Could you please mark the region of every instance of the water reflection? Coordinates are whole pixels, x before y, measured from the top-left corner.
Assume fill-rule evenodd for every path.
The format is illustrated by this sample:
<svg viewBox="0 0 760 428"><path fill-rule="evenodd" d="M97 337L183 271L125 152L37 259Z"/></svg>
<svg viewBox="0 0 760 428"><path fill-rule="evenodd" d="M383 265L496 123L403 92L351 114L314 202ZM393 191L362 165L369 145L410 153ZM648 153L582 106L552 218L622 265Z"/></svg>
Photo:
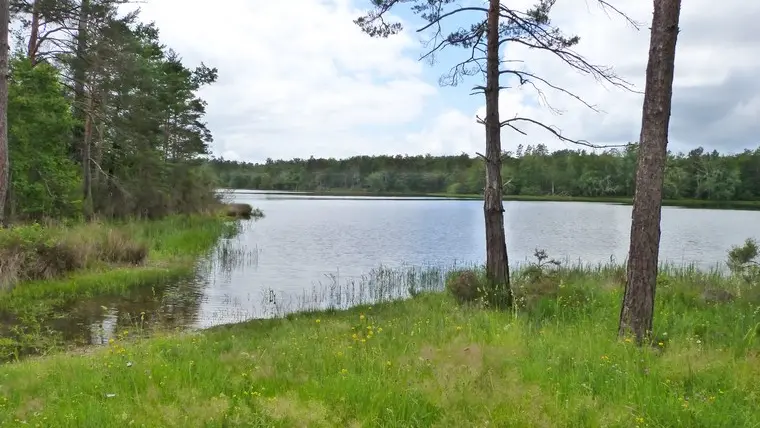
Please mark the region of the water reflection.
<svg viewBox="0 0 760 428"><path fill-rule="evenodd" d="M265 219L240 221L236 234L222 237L214 249L201 259L192 275L174 282L140 289L121 296L96 297L78 302L43 323L51 335L61 334L66 342L77 345L104 344L119 334L148 335L157 330L198 329L256 318L270 318L298 310L339 309L357 304L405 297L423 290L441 289L446 272L459 266L483 263L484 232L481 202L403 198L372 199L333 197L312 198L298 194L284 195L252 193L236 195L236 202L250 203L266 212ZM585 203L508 202L505 224L511 262L515 264L530 258L536 248L545 248L552 258L594 264L625 260L630 230L630 206ZM746 237L760 236L760 212L663 209L661 261L696 264L705 270L722 263L730 246L742 243ZM14 321L3 321L0 313L0 329L6 329Z"/></svg>
<svg viewBox="0 0 760 428"><path fill-rule="evenodd" d="M253 287L246 293L239 293L240 283L233 284L231 273L245 269L256 270L258 263L259 248L249 248L238 238L228 238L221 241L210 255L199 263L195 273L192 277L159 287L144 288L123 296L99 297L81 301L69 308L64 314L49 321L46 326L63 334L62 340L75 345L104 345L121 334L147 336L157 331L199 329L257 318L269 318L283 316L294 311L336 309L344 309L355 305L404 298L423 291L440 290L443 286L446 272L457 266L404 266L392 269L380 267L360 276L342 276L339 271L326 274L323 279L295 294L271 288ZM232 286L237 287L237 292L230 292Z"/></svg>

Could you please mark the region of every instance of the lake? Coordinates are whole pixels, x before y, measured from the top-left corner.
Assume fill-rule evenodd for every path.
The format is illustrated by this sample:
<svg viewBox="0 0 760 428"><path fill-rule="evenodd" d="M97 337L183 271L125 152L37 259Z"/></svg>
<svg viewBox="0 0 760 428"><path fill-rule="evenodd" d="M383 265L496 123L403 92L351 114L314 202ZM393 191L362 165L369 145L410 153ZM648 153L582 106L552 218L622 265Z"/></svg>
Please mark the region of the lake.
<svg viewBox="0 0 760 428"><path fill-rule="evenodd" d="M485 238L482 201L433 198L399 198L337 197L245 191L235 191L235 202L250 204L264 211L265 219L245 221L238 236L222 242L209 258L200 262L196 278L124 297L96 299L79 303L66 318L55 320L53 328L63 332L72 342L103 343L118 330L154 325L181 328L201 328L259 317L267 317L312 303L314 307L324 307L324 300L340 299L339 306L366 299L376 288L387 294L404 293L410 285L439 286L446 269L456 266L483 263ZM505 226L511 265L531 260L535 248L545 249L550 256L571 263L603 263L625 261L629 241L631 206L597 203L505 201ZM720 268L724 263L728 249L750 237L760 237L760 212L663 207L660 260L680 264L694 264L703 269ZM377 270L381 265L393 270Z"/></svg>

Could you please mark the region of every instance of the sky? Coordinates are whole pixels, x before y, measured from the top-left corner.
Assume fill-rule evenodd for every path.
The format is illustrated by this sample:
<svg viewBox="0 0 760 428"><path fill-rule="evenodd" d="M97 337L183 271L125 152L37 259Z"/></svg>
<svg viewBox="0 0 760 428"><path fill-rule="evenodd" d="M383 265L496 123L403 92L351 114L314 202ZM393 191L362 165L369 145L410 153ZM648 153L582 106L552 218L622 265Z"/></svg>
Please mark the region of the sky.
<svg viewBox="0 0 760 428"><path fill-rule="evenodd" d="M405 24L404 32L385 38L370 38L352 22L370 6L370 0L224 0L225 7L209 7L204 0L150 0L140 5L143 21L156 21L162 41L179 53L189 68L203 63L219 69L219 81L200 92L208 103L206 120L214 136L212 155L226 159L253 162L276 159L388 154L474 154L485 149L484 130L475 120L485 112L483 95L470 95L471 87L483 81L476 75L455 87L439 85L439 77L469 54L464 50L450 47L431 63L420 59L431 33L414 31L423 23L403 5L393 14ZM634 92L598 82L593 77L573 71L551 54L507 45L504 57L525 61L518 66L578 95L599 111L592 110L565 94L544 87L545 99L554 109L547 108L533 88L527 86L503 90L500 97L501 118L527 117L555 127L568 137L600 145L621 144L638 141L653 2L638 0L607 0L641 25L638 31L624 19L599 7L596 0L558 0L550 17L565 34L581 36L575 50L593 63L612 67L617 75L634 85ZM723 0L719 8L710 0L687 0L683 5L677 49L669 150L686 152L697 147L731 153L758 146L760 123L760 38L753 30L760 17L760 2ZM503 150L515 151L518 145L543 143L551 150L580 147L560 140L538 126L522 126L525 136L505 127L502 137ZM443 27L450 30L482 18L477 14L461 14ZM531 0L505 0L514 8L529 6Z"/></svg>

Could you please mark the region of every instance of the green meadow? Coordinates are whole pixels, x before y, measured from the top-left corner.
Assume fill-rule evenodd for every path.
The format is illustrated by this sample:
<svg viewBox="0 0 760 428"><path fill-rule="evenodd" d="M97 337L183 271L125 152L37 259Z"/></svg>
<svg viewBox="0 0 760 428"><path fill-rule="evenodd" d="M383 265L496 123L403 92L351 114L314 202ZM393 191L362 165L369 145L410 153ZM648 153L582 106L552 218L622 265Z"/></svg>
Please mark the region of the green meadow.
<svg viewBox="0 0 760 428"><path fill-rule="evenodd" d="M760 292L744 279L685 268L663 267L658 280L654 346L638 348L629 339L616 337L624 271L616 266L524 269L514 275L516 307L502 312L477 302L461 304L448 292L417 288L408 299L359 306L348 310L297 313L274 319L253 321L194 332L160 334L148 339L131 337L139 332L125 332L106 347L25 360L0 366L0 425L54 427L235 427L465 427L747 427L760 425ZM449 289L457 275L449 275Z"/></svg>

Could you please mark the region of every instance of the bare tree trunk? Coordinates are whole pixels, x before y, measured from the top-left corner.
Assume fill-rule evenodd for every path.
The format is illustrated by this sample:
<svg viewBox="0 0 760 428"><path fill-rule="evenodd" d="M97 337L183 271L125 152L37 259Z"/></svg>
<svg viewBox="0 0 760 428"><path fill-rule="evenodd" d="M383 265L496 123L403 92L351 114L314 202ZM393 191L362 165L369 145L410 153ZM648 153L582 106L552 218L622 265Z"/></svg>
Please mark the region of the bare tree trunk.
<svg viewBox="0 0 760 428"><path fill-rule="evenodd" d="M91 220L93 216L94 206L92 198L92 176L91 155L93 118L93 96L90 92L87 97L87 106L82 149L83 186L83 213L84 217L87 221Z"/></svg>
<svg viewBox="0 0 760 428"><path fill-rule="evenodd" d="M36 65L37 59L37 54L39 47L39 20L40 16L39 5L39 0L34 0L32 7L31 29L31 33L28 44L28 50L27 55L30 62L32 66Z"/></svg>
<svg viewBox="0 0 760 428"><path fill-rule="evenodd" d="M9 54L9 32L10 4L9 0L0 0L0 224L6 224L5 211L6 198L10 183L8 148L8 116Z"/></svg>
<svg viewBox="0 0 760 428"><path fill-rule="evenodd" d="M490 0L490 4L487 21L487 66L485 97L486 101L486 115L485 119L486 137L484 207L486 242L486 272L488 280L495 289L505 293L501 297L500 302L506 306L511 305L511 293L503 214L501 166L501 125L499 115L499 67L500 63L499 54L499 37L498 32L500 5L499 0Z"/></svg>
<svg viewBox="0 0 760 428"><path fill-rule="evenodd" d="M87 62L85 58L87 47L87 21L89 17L90 0L81 0L80 13L78 24L76 41L75 56L73 60L73 67L72 73L74 90L73 111L73 115L76 122L74 126L72 135L73 139L71 149L73 159L79 161L83 160L84 131L86 94L85 93L85 81L87 77Z"/></svg>
<svg viewBox="0 0 760 428"><path fill-rule="evenodd" d="M647 66L640 141L633 207L629 254L627 269L627 281L620 314L619 335L623 336L632 333L640 345L650 338L652 330L655 292L658 264L663 179L667 153L668 135L680 7L680 0L654 0L654 11L651 29L649 57Z"/></svg>

